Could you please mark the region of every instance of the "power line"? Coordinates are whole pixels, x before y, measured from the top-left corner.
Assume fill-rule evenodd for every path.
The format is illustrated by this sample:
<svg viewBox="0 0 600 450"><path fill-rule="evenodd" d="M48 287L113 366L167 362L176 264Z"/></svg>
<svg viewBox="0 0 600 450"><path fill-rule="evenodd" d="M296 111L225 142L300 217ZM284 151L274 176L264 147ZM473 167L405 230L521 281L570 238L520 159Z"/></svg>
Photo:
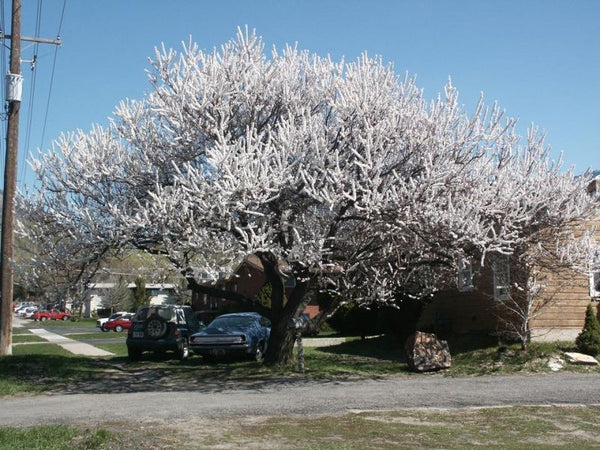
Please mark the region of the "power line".
<svg viewBox="0 0 600 450"><path fill-rule="evenodd" d="M45 112L40 145L40 148L44 149L43 148L49 109L54 80L54 79L58 49L58 46L55 46L54 53L51 75L49 88L48 95ZM57 34L57 39L60 39L64 15L65 14L66 2L68 0L64 0Z"/></svg>
<svg viewBox="0 0 600 450"><path fill-rule="evenodd" d="M25 150L22 154L21 169L21 175L20 177L21 183L24 183L25 174L27 173L27 164L26 164L30 141L34 110L37 75L36 65L37 63L39 47L39 43L35 41L33 55L31 62L32 78L31 90L30 90L28 110L27 118L26 133L24 149ZM40 33L42 9L42 1L38 0L36 17L35 38L39 38Z"/></svg>

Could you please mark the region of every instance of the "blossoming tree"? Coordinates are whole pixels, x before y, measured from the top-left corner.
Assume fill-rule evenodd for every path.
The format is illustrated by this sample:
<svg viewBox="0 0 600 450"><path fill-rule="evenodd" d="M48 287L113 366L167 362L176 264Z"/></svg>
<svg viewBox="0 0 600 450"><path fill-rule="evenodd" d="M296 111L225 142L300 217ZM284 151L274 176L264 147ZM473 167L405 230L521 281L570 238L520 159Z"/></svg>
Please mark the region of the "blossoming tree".
<svg viewBox="0 0 600 450"><path fill-rule="evenodd" d="M271 307L272 331L265 359L280 365L290 360L294 339L288 323L302 313L310 288L327 288L340 299L355 298L365 302L392 300L398 289L418 297L453 282L458 259L469 256L482 263L489 253L511 253L529 239L532 229L565 222L588 213L591 204L579 194L584 182L550 164L544 142L533 132L523 144L516 133L514 120L504 118L499 108L478 103L469 115L460 106L456 89L449 83L440 97L428 102L411 77L400 78L380 59L364 55L352 63L338 62L290 47L266 55L260 37L240 30L236 39L209 53L189 42L180 53L160 48L151 62L150 91L142 101L122 101L108 126L62 136L49 151L32 160L41 185L37 195L29 200L48 223L57 223L82 241L114 249L133 247L165 255L183 272L194 290L210 289L195 281L201 272L218 273L251 254L259 256L272 289ZM285 299L284 278L296 278L295 290ZM222 296L245 301L239 294L222 292Z"/></svg>

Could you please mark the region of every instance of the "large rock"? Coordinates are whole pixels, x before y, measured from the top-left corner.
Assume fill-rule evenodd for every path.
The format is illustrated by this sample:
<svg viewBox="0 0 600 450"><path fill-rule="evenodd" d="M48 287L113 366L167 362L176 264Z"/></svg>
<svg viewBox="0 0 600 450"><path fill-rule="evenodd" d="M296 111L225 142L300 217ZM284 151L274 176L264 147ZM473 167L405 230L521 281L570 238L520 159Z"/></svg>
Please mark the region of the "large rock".
<svg viewBox="0 0 600 450"><path fill-rule="evenodd" d="M417 331L407 339L405 347L407 355L407 362L410 370L418 372L422 372L435 371L449 368L451 365L451 357L447 341L439 340L435 334L425 333Z"/></svg>
<svg viewBox="0 0 600 450"><path fill-rule="evenodd" d="M565 356L568 362L572 364L581 365L597 365L600 363L595 358L589 355L584 354L575 352L565 352Z"/></svg>

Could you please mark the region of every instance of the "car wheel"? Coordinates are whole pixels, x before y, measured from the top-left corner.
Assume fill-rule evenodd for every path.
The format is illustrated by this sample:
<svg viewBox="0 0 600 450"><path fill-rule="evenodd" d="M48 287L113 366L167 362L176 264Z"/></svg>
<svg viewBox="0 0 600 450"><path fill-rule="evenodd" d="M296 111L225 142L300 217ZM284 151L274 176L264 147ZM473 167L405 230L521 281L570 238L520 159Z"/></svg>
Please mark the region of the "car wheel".
<svg viewBox="0 0 600 450"><path fill-rule="evenodd" d="M253 359L256 361L262 361L262 360L264 356L263 349L264 349L264 345L261 341L257 346L253 356Z"/></svg>
<svg viewBox="0 0 600 450"><path fill-rule="evenodd" d="M145 328L146 336L150 338L158 339L164 336L167 330L167 325L165 321L155 318L150 320L146 323Z"/></svg>
<svg viewBox="0 0 600 450"><path fill-rule="evenodd" d="M65 321L67 321L71 318L68 316L63 316L62 320Z"/></svg>
<svg viewBox="0 0 600 450"><path fill-rule="evenodd" d="M41 321L43 322L47 320L47 318L43 316L40 318L40 322Z"/></svg>
<svg viewBox="0 0 600 450"><path fill-rule="evenodd" d="M133 347L128 347L128 357L130 361L138 361L141 357L141 353L142 353L139 349L131 348Z"/></svg>
<svg viewBox="0 0 600 450"><path fill-rule="evenodd" d="M100 328L102 332L107 332L110 330L106 329L106 328L104 324L100 326Z"/></svg>
<svg viewBox="0 0 600 450"><path fill-rule="evenodd" d="M178 359L181 361L187 360L189 357L189 345L187 339L185 339L180 347L177 352Z"/></svg>
<svg viewBox="0 0 600 450"><path fill-rule="evenodd" d="M114 331L117 332L121 332L123 331L123 327L120 325L118 325L116 326Z"/></svg>

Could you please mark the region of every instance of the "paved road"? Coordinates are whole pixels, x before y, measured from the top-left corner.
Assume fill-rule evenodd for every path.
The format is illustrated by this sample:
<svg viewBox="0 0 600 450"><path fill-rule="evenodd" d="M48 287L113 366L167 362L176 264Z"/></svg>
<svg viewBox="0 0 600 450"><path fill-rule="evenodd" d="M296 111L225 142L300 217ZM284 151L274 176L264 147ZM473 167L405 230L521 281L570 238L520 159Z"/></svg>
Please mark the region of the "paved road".
<svg viewBox="0 0 600 450"><path fill-rule="evenodd" d="M259 388L206 389L199 385L197 390L173 392L147 392L108 394L85 394L9 397L0 399L0 426L19 426L56 423L99 423L105 421L151 421L168 419L201 417L218 418L239 415L267 415L316 413L333 414L356 410L391 410L409 408L450 408L479 406L573 404L600 404L600 376L568 373L528 376L506 376L451 378L435 375L375 381L337 382L289 381L274 382Z"/></svg>

